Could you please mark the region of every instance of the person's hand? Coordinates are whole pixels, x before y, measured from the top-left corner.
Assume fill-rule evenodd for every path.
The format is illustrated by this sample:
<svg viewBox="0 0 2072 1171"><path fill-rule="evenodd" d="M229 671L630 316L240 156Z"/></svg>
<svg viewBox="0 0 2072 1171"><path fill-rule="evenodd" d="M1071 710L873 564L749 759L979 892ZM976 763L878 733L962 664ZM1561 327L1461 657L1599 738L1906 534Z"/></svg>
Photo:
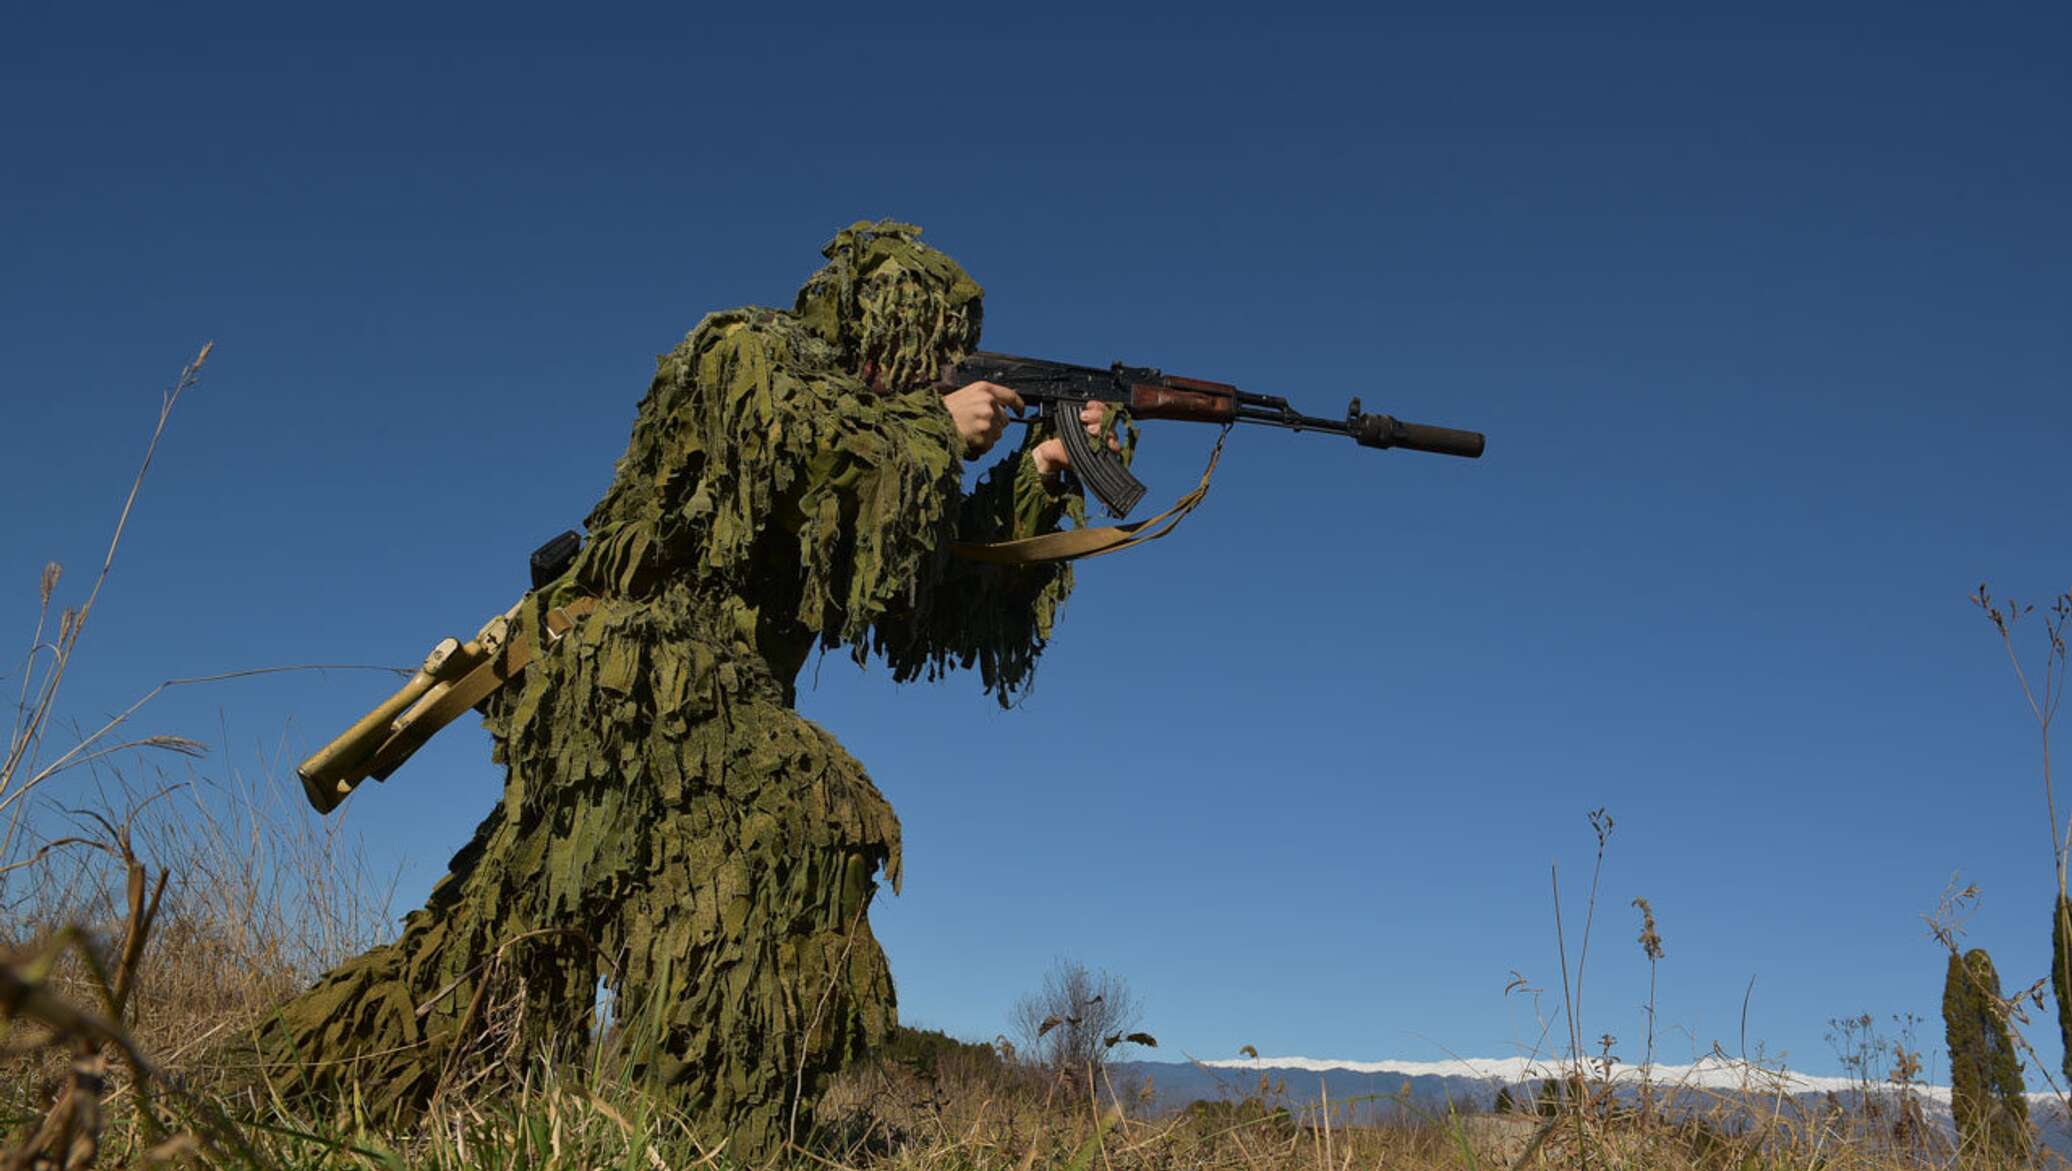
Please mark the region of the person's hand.
<svg viewBox="0 0 2072 1171"><path fill-rule="evenodd" d="M1031 453L1039 473L1048 479L1069 465L1069 455L1061 439L1054 437L1037 445ZM1099 437L1108 404L1096 401L1083 404L1079 415L1080 421L1090 437ZM1106 442L1111 451L1120 451L1120 438L1111 432Z"/></svg>
<svg viewBox="0 0 2072 1171"><path fill-rule="evenodd" d="M1025 406L1021 397L1010 388L986 381L976 381L943 397L943 401L965 446L966 459L982 456L997 442L1007 425L1010 407L1018 411Z"/></svg>

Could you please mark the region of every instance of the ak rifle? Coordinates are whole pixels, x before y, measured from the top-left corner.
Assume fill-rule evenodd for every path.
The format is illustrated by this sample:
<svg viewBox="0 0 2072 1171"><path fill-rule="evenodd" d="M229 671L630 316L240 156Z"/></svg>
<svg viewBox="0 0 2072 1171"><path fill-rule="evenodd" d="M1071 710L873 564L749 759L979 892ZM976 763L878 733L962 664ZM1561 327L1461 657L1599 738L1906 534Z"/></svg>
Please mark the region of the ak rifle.
<svg viewBox="0 0 2072 1171"><path fill-rule="evenodd" d="M1360 398L1352 398L1343 419L1300 414L1284 397L1243 391L1229 384L1165 374L1157 369L1115 363L1105 368L979 351L946 370L939 386L946 392L982 380L1013 389L1031 411L1016 421L1046 420L1066 446L1072 471L1114 517L1125 517L1147 490L1115 453L1089 435L1079 421L1080 407L1089 402L1114 403L1126 408L1134 420L1158 419L1231 425L1240 423L1348 435L1362 446L1381 449L1397 448L1469 458L1481 457L1486 438L1478 432L1407 422L1386 414L1363 413Z"/></svg>

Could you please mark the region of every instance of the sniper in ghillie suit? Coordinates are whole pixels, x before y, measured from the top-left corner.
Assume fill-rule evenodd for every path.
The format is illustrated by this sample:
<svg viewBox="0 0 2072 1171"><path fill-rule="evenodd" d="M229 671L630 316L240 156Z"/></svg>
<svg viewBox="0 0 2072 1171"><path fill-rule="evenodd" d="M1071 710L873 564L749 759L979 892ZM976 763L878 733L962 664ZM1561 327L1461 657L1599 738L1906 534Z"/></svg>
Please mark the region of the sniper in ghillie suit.
<svg viewBox="0 0 2072 1171"><path fill-rule="evenodd" d="M800 1132L830 1075L883 1044L895 1022L893 982L866 915L880 880L899 883L899 822L859 762L794 710L796 676L816 648L883 660L900 681L969 669L1005 705L1026 687L1073 580L1073 563L1165 535L1206 497L1210 471L1173 506L1136 523L1089 525L1084 495L1126 515L1145 491L1128 469L1140 420L1247 423L1345 435L1364 446L1480 456L1481 435L1350 410L1341 418L1303 415L1282 399L1144 367L1076 365L981 352L981 288L910 226L883 220L840 231L788 311L749 307L710 314L659 363L610 488L573 534L536 556L533 589L469 640L442 642L413 680L302 766L310 800L328 811L368 776L387 778L444 722L479 709L507 774L504 794L398 939L340 965L283 1007L260 1037L262 1056L300 1095L352 1099L376 1117L410 1118L444 1094L576 1055L589 1041L598 983L610 989L634 1076L668 1093L736 1158L760 1158ZM1018 420L1029 425L968 494L961 486L964 463L989 455Z"/></svg>

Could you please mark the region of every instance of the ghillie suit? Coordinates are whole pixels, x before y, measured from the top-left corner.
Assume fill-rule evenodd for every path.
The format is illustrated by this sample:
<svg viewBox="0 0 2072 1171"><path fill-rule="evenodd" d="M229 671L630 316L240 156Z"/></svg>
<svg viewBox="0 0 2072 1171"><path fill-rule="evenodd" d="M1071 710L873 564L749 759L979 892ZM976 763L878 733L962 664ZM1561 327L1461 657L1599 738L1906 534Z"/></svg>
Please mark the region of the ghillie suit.
<svg viewBox="0 0 2072 1171"><path fill-rule="evenodd" d="M794 679L815 647L883 657L901 681L973 664L1004 704L1026 684L1071 579L1062 565L1009 570L951 559L949 544L1046 532L1077 499L1047 494L1025 444L967 496L961 492L962 442L932 383L940 366L978 345L981 289L951 260L917 241L918 228L862 222L836 236L790 313L752 307L709 315L660 363L610 490L586 520L591 538L567 576L529 598L520 616L538 632L544 610L579 595L601 604L492 702L486 721L509 776L503 797L397 940L343 964L283 1008L260 1040L282 1083L320 1093L353 1093L372 1114L407 1118L443 1092L576 1053L589 1039L598 982L608 985L632 1074L666 1089L734 1157L760 1158L803 1124L826 1077L882 1040L896 1020L889 969L865 917L879 871L899 883L899 824L861 766L828 734L793 711Z"/></svg>

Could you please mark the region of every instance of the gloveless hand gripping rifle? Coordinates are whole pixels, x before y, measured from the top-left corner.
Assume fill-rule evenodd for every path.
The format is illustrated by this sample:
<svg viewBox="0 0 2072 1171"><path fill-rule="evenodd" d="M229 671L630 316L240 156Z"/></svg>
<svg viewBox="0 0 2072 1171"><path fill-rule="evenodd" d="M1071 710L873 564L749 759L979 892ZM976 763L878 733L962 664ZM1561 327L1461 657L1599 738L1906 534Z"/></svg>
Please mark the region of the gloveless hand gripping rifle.
<svg viewBox="0 0 2072 1171"><path fill-rule="evenodd" d="M1118 455L1087 434L1079 421L1079 410L1088 402L1111 402L1126 408L1134 419L1160 419L1233 425L1243 423L1348 435L1365 448L1398 448L1471 458L1482 456L1485 440L1482 433L1406 422L1385 414L1362 413L1360 398L1353 398L1343 419L1309 416L1296 411L1285 398L1243 391L1232 385L1165 374L1157 369L1116 363L1105 368L978 351L943 372L940 387L949 391L980 380L1011 388L1050 424L1066 446L1072 471L1115 518L1126 516L1146 491Z"/></svg>

